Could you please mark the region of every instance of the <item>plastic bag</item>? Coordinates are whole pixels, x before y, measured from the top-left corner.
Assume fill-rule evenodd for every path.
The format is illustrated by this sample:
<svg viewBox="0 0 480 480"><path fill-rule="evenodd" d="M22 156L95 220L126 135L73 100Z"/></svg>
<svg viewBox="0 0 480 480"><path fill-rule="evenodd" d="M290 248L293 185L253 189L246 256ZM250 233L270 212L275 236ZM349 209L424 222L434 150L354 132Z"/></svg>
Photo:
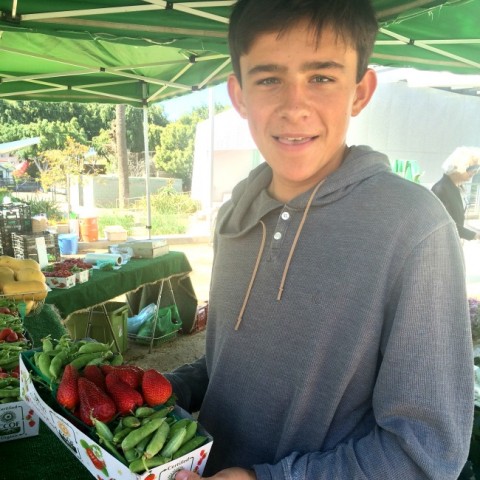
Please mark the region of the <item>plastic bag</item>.
<svg viewBox="0 0 480 480"><path fill-rule="evenodd" d="M145 323L150 321L154 319L156 308L156 306L153 302L145 307L136 315L127 319L127 330L128 334L136 334L139 330Z"/></svg>
<svg viewBox="0 0 480 480"><path fill-rule="evenodd" d="M157 315L144 322L138 331L136 336L152 338L152 329L155 328L154 337L158 338L178 330L181 328L182 324L178 310L176 305L170 305L159 309Z"/></svg>

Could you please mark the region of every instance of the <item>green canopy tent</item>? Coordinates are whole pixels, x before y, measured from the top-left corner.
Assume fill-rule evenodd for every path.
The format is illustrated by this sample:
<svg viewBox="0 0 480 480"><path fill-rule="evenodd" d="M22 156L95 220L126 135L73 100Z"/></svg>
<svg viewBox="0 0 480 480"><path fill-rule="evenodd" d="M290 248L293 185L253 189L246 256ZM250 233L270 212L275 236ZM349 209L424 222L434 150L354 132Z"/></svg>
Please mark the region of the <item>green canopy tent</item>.
<svg viewBox="0 0 480 480"><path fill-rule="evenodd" d="M224 81L231 70L227 40L228 19L233 0L191 1L135 0L53 0L43 2L36 0L0 0L0 99L113 103L123 103L144 108L146 153L146 168L149 168L147 133L148 105L179 95L183 95ZM469 74L480 72L480 38L478 26L480 15L480 0L372 0L381 26L371 64L395 67L413 67L426 70L444 70L456 73ZM149 191L147 174L146 190L148 200Z"/></svg>

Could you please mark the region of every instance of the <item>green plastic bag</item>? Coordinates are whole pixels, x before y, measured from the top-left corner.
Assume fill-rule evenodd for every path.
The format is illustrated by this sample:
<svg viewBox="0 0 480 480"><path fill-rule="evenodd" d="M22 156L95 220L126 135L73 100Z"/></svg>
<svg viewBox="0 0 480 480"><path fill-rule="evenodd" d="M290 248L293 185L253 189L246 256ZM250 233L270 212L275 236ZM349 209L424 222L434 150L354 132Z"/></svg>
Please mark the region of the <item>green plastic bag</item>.
<svg viewBox="0 0 480 480"><path fill-rule="evenodd" d="M159 309L156 315L152 317L142 325L137 334L138 337L143 337L152 338L152 329L155 328L154 338L158 338L171 333L180 329L182 325L181 319L176 305L170 305Z"/></svg>

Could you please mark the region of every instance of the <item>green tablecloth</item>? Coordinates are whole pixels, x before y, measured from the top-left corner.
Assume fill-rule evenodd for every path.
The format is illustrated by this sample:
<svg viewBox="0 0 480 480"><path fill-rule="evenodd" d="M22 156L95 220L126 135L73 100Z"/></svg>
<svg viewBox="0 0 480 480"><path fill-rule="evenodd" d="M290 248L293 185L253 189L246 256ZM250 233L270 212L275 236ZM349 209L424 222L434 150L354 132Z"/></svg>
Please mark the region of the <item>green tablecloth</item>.
<svg viewBox="0 0 480 480"><path fill-rule="evenodd" d="M181 252L172 251L167 254L159 257L148 259L132 259L118 270L110 271L93 270L89 281L66 290L54 289L47 296L45 303L55 305L64 320L74 312L84 310L100 304L126 293L132 292L129 296L129 305L131 309L130 315L136 314L148 303L155 302L161 280L171 279L176 301L182 320L184 332L188 333L192 328L196 313L197 301L189 275L192 269L185 254ZM164 287L165 300L162 304L170 302L167 292L168 288ZM147 295L142 291L147 288Z"/></svg>

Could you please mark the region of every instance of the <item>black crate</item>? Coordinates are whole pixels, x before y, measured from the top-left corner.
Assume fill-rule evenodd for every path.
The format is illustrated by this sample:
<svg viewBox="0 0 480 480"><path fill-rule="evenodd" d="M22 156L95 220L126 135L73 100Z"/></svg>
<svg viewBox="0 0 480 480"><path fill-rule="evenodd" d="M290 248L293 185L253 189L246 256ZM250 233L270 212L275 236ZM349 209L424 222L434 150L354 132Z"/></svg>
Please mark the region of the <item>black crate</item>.
<svg viewBox="0 0 480 480"><path fill-rule="evenodd" d="M0 204L0 235L1 243L4 255L14 256L12 237L12 233L21 234L28 234L32 232L31 210L29 205L21 203L13 203L9 204Z"/></svg>
<svg viewBox="0 0 480 480"><path fill-rule="evenodd" d="M26 259L32 259L38 262L39 261L36 243L36 238L41 237L45 239L46 250L49 257L49 261L60 261L61 257L57 234L45 233L20 234L12 233L12 243L15 258Z"/></svg>

